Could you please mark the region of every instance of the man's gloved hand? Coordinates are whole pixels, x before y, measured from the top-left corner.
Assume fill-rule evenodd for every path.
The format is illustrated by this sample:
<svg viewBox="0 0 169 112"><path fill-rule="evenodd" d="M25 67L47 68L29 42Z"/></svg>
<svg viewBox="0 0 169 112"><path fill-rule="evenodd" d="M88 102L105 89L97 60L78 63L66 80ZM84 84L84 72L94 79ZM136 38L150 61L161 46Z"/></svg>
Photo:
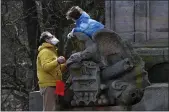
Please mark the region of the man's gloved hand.
<svg viewBox="0 0 169 112"><path fill-rule="evenodd" d="M61 56L57 58L58 63L62 64L66 62L66 59L62 56Z"/></svg>

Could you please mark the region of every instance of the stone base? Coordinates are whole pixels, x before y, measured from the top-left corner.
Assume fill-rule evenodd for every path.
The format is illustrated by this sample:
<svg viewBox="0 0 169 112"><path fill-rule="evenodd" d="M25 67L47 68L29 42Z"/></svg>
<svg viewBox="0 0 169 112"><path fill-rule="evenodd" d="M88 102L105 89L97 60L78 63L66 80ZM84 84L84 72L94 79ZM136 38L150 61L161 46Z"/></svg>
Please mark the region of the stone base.
<svg viewBox="0 0 169 112"><path fill-rule="evenodd" d="M169 101L168 94L169 89L168 84L164 83L160 83L162 84L153 84L145 89L144 95L141 101L135 105L132 106L132 110L135 111L167 111L169 110L168 99Z"/></svg>
<svg viewBox="0 0 169 112"><path fill-rule="evenodd" d="M41 96L39 91L32 91L34 92L30 92L29 97L29 111L42 111L43 109L43 97Z"/></svg>
<svg viewBox="0 0 169 112"><path fill-rule="evenodd" d="M99 107L83 107L79 108L81 107L78 108L76 107L72 109L69 109L69 111L127 111L127 108L122 106L99 106L101 107L97 106Z"/></svg>
<svg viewBox="0 0 169 112"><path fill-rule="evenodd" d="M133 111L167 111L169 110L168 99L169 101L168 95L169 87L167 83L163 83L159 84L153 84L145 89L144 95L141 101L138 103L134 105L130 108ZM43 103L42 96L41 96L39 91L35 91L30 93L29 106L29 110L32 111L42 111L43 109ZM129 109L123 106L102 106L100 107L85 107L69 109L69 110L73 111L77 110L81 111L85 110L92 111L96 110L109 111L125 111Z"/></svg>

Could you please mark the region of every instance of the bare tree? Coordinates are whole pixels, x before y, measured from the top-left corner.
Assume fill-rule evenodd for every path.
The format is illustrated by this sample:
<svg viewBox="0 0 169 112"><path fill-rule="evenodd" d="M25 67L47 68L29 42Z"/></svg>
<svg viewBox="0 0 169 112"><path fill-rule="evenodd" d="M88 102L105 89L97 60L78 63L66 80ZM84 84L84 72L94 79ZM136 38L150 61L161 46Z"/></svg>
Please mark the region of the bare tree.
<svg viewBox="0 0 169 112"><path fill-rule="evenodd" d="M37 13L36 4L34 0L23 0L23 4L24 14L26 17L24 18L26 23L27 30L28 40L31 56L32 65L32 69L34 72L34 82L35 90L38 90L37 76L36 73L36 60L37 54L38 42L40 35L40 28L39 26Z"/></svg>
<svg viewBox="0 0 169 112"><path fill-rule="evenodd" d="M66 36L73 26L74 25L72 21L67 21L65 17L65 13L70 7L74 5L78 5L86 11L95 19L104 23L104 9L96 6L100 6L96 0L53 0L44 0L40 1L32 0L26 0L14 1L2 0L1 6L2 6L1 20L1 24L2 46L1 63L2 68L1 69L2 95L1 110L28 110L29 96L29 92L36 90L38 90L38 87L36 71L36 60L38 45L39 36L41 32L47 30L55 34L60 41L59 46L59 55L67 56L68 53L65 53L66 49L67 41ZM70 45L68 45L67 50L71 51Z"/></svg>
<svg viewBox="0 0 169 112"><path fill-rule="evenodd" d="M2 96L1 109L4 110L15 110L19 109L24 110L28 110L28 101L29 101L28 95L32 88L32 84L31 81L33 78L28 74L33 71L32 70L31 68L32 64L30 58L30 51L29 47L27 43L26 33L26 29L25 24L23 20L24 19L24 15L22 13L22 6L23 6L21 1L2 1L2 13L1 15L2 19L2 23L1 27L2 31L2 53L1 57L2 61L1 74L1 80Z"/></svg>

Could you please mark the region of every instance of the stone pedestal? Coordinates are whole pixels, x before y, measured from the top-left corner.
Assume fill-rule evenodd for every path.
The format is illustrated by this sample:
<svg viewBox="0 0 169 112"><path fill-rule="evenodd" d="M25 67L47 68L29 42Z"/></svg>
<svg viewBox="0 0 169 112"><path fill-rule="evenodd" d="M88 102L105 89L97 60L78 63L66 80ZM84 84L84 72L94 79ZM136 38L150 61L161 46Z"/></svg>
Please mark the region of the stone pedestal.
<svg viewBox="0 0 169 112"><path fill-rule="evenodd" d="M43 109L43 97L41 96L39 91L32 91L34 92L30 92L29 97L29 111L42 111Z"/></svg>
<svg viewBox="0 0 169 112"><path fill-rule="evenodd" d="M168 94L169 88L167 83L162 83L160 84L153 84L150 86L146 88L145 89L144 95L141 101L135 105L132 106L132 111L167 111L169 110L168 99L169 101Z"/></svg>
<svg viewBox="0 0 169 112"><path fill-rule="evenodd" d="M131 110L134 111L167 111L169 110L168 99L169 101L168 95L169 87L167 83L163 83L159 84L155 83L157 84L152 84L152 85L146 88L145 87L145 91L142 100L138 103L132 106ZM42 96L41 96L39 91L35 91L30 93L29 104L29 111L42 111L43 109L43 101ZM86 107L79 108L78 109L76 108L70 110L81 110L81 111L86 109L89 110L107 110L111 111L126 110L125 107L119 106L105 106L101 107L96 107L94 108L90 107L84 108Z"/></svg>

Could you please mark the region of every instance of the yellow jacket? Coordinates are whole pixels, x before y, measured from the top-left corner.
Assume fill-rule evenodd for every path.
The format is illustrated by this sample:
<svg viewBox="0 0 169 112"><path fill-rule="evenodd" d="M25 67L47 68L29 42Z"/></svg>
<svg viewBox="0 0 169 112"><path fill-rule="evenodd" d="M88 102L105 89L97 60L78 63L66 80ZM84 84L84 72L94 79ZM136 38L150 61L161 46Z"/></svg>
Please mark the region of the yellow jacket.
<svg viewBox="0 0 169 112"><path fill-rule="evenodd" d="M56 47L55 47L52 45L48 43L43 43L38 49L39 52L37 58L37 74L39 82L37 83L39 83L39 87L45 87L52 86L56 86L56 81L58 80L62 80L62 74L61 70L64 70L65 68L65 64L60 65L57 61L57 58L58 56Z"/></svg>

